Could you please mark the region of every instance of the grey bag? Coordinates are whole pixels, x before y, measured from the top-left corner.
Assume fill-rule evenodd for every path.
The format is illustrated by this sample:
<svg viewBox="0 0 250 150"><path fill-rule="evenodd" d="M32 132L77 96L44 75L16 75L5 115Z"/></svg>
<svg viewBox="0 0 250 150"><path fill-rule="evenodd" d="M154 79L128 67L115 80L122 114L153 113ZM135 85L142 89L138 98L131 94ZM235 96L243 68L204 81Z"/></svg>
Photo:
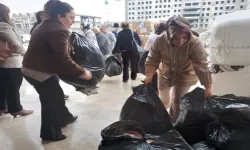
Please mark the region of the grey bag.
<svg viewBox="0 0 250 150"><path fill-rule="evenodd" d="M131 29L132 39L133 37L132 42L132 47L135 52L139 54L143 54L145 51L137 42L134 37L134 34L132 30Z"/></svg>

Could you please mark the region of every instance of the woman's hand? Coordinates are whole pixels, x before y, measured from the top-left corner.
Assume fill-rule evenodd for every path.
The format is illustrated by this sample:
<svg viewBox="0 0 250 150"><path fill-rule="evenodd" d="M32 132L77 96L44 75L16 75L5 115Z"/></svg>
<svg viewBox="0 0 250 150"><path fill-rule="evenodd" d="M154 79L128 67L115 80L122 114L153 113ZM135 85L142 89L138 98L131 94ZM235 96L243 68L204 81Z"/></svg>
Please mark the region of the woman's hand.
<svg viewBox="0 0 250 150"><path fill-rule="evenodd" d="M153 75L146 75L146 77L142 82L146 85L150 84L151 83L153 79Z"/></svg>
<svg viewBox="0 0 250 150"><path fill-rule="evenodd" d="M6 42L0 41L0 60L2 61L6 60L10 55L11 57L11 54L16 50L14 48L10 47L10 45Z"/></svg>
<svg viewBox="0 0 250 150"><path fill-rule="evenodd" d="M92 73L91 72L86 70L84 74L79 77L79 78L84 80L88 80L92 79Z"/></svg>

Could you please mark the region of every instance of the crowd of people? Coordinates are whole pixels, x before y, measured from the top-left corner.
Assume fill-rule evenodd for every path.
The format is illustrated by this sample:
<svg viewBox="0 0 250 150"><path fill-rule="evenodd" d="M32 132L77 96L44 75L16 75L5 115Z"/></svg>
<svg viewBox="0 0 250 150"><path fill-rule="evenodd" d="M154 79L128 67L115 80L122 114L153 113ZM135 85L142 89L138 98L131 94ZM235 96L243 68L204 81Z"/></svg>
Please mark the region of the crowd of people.
<svg viewBox="0 0 250 150"><path fill-rule="evenodd" d="M75 121L78 117L71 114L65 104L65 95L59 83L58 75L63 74L71 75L79 78L83 80L90 80L92 76L91 72L75 63L69 55L70 47L69 41L70 33L69 29L74 22L75 15L73 7L68 3L57 0L49 0L44 6L44 10L37 13L37 21L31 31L31 39L27 51L23 48L20 37L11 24L9 15L10 9L6 6L0 3L0 107L0 115L7 113L11 113L14 117L18 115L25 116L33 113L33 110L24 110L21 105L19 90L22 83L23 77L33 86L39 95L41 106L41 130L40 137L44 140L49 140L56 141L65 139L66 137L60 129ZM179 112L180 98L187 93L191 86L197 83L198 79L205 88L207 97L212 96L211 87L212 81L211 74L208 67L207 55L202 43L198 38L198 34L192 31L188 21L184 18L180 16L174 16L165 23L159 23L155 24L155 33L150 36L146 44L144 49L149 52L145 65L146 69L146 76L143 84L150 84L155 80L159 95L166 108L170 110L170 115L174 123ZM120 23L123 30L119 31L120 26L117 22L113 26L114 30L111 33L106 26L96 27L91 28L89 24L85 22L81 24L82 34L95 46L100 50L106 59L111 55L121 55L123 66L123 82L126 83L129 79L129 66L131 71L131 79L136 81L138 70L138 63L140 56L134 49L132 42L133 37L140 47L142 43L137 33L131 30L129 22ZM171 88L173 92L170 94Z"/></svg>

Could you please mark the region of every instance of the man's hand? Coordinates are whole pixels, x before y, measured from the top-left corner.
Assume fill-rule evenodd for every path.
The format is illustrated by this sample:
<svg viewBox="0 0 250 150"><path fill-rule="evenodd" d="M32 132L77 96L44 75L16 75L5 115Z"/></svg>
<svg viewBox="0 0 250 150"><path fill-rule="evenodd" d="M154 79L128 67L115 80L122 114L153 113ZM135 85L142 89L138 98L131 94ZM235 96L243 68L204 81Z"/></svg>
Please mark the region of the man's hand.
<svg viewBox="0 0 250 150"><path fill-rule="evenodd" d="M88 80L92 79L92 73L86 70L84 74L79 77L79 78L84 80Z"/></svg>
<svg viewBox="0 0 250 150"><path fill-rule="evenodd" d="M213 95L212 92L212 86L210 84L208 85L203 86L205 87L205 99L207 99L207 98L212 96Z"/></svg>

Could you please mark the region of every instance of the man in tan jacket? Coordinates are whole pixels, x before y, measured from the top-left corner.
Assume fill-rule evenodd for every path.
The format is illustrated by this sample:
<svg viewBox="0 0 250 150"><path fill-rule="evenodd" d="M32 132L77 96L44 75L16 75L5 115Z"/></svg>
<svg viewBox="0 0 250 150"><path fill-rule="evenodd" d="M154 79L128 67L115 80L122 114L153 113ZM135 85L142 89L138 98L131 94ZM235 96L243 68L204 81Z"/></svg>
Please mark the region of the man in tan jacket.
<svg viewBox="0 0 250 150"><path fill-rule="evenodd" d="M205 96L208 97L212 95L211 89L212 79L208 66L207 54L205 50L201 41L194 35L189 26L189 22L185 18L178 16L173 16L167 23L167 33L162 35L158 37L150 51L147 60L145 64L146 76L144 83L148 84L152 82L152 78L158 69L158 83L159 95L167 110L170 106L170 116L174 124L179 114L180 108L180 98L189 91L190 87L196 84L199 78L201 84L206 88ZM170 97L170 92L171 88L173 90Z"/></svg>

